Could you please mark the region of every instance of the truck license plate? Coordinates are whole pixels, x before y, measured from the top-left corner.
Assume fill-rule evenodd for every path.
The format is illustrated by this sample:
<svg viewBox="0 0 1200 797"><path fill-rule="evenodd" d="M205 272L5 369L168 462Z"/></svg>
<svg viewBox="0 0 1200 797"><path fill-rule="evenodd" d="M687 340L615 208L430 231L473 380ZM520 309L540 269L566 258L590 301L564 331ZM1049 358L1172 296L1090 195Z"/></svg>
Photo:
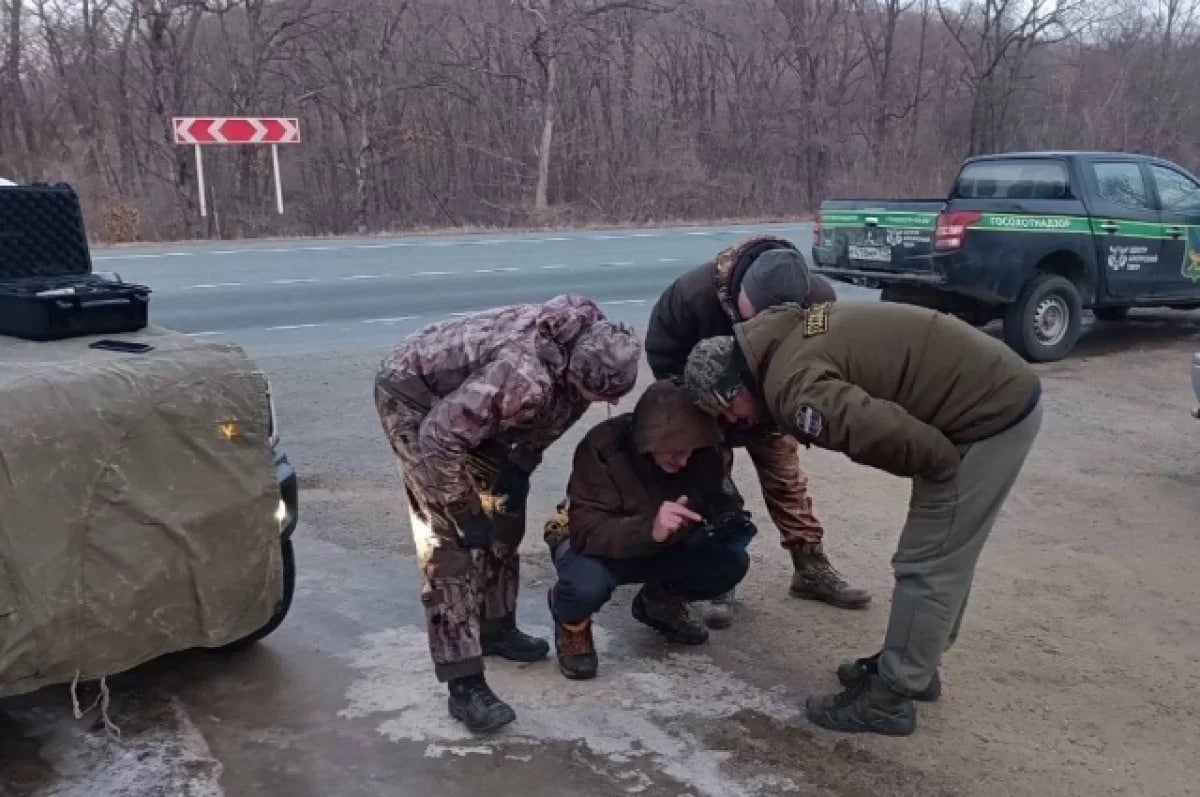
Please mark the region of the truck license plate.
<svg viewBox="0 0 1200 797"><path fill-rule="evenodd" d="M862 246L852 245L848 247L848 255L849 259L863 260L877 262L891 262L892 258L892 254L890 248L886 247Z"/></svg>

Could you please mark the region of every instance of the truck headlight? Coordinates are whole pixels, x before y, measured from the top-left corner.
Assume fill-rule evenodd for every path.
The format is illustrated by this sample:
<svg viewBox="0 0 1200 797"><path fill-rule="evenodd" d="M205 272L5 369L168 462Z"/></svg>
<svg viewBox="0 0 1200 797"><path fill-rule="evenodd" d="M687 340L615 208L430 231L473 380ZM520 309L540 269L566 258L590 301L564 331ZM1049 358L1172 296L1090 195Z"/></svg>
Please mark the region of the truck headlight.
<svg viewBox="0 0 1200 797"><path fill-rule="evenodd" d="M279 439L277 423L276 412L272 394L268 383L266 396L267 408L267 427L269 444L273 448L279 443Z"/></svg>

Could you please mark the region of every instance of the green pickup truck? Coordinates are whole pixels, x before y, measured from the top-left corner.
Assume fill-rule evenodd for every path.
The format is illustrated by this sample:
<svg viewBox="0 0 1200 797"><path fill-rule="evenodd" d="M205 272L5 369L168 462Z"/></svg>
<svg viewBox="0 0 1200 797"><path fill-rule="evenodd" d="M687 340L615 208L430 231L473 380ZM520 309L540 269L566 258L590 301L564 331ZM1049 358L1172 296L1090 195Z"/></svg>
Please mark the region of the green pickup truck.
<svg viewBox="0 0 1200 797"><path fill-rule="evenodd" d="M979 325L1002 318L1006 343L1030 361L1057 361L1071 351L1079 337L1084 308L1103 321L1120 321L1131 307L1200 308L1200 181L1180 166L1156 157L1111 152L1032 152L983 156L965 160L947 198L902 200L832 199L822 203L813 241L813 270L831 279L881 290L881 299L937 308Z"/></svg>

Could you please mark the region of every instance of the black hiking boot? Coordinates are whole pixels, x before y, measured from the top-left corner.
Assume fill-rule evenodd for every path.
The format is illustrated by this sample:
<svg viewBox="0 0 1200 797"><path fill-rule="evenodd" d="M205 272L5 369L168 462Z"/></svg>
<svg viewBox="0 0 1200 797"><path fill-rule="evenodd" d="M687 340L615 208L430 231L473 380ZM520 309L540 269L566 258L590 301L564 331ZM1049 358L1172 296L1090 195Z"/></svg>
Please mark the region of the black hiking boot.
<svg viewBox="0 0 1200 797"><path fill-rule="evenodd" d="M681 597L645 584L636 595L632 604L632 614L635 619L657 630L670 640L681 644L696 645L702 644L708 640L708 631L702 620L693 616L691 605Z"/></svg>
<svg viewBox="0 0 1200 797"><path fill-rule="evenodd" d="M866 679L840 693L808 697L806 704L806 713L809 720L819 726L830 730L849 733L861 733L866 732L892 736L904 736L912 734L916 727L916 710L912 699L891 689L877 674L868 674Z"/></svg>
<svg viewBox="0 0 1200 797"><path fill-rule="evenodd" d="M474 733L490 733L515 720L516 716L512 708L497 697L481 674L450 680L449 685L448 709L451 716L462 723Z"/></svg>
<svg viewBox="0 0 1200 797"><path fill-rule="evenodd" d="M728 628L732 624L733 616L733 606L735 599L735 589L730 591L709 601L703 606L702 611L705 623L709 628L716 629Z"/></svg>
<svg viewBox="0 0 1200 797"><path fill-rule="evenodd" d="M826 557L821 543L805 543L791 551L795 572L791 583L790 594L799 598L821 601L844 609L863 609L870 603L871 597L865 590L851 587L842 578Z"/></svg>
<svg viewBox="0 0 1200 797"><path fill-rule="evenodd" d="M595 678L598 668L598 657L595 649L592 631L592 623L589 617L583 629L571 630L555 619L555 646L560 671L566 678L574 680L585 680ZM548 592L548 603L551 608L551 616L553 620L553 586Z"/></svg>
<svg viewBox="0 0 1200 797"><path fill-rule="evenodd" d="M878 661L881 654L877 653L871 656L842 662L837 669L837 677L842 685L849 688L859 685L871 675L878 673ZM912 695L914 700L924 702L934 702L940 698L942 688L939 674L936 670L926 688Z"/></svg>
<svg viewBox="0 0 1200 797"><path fill-rule="evenodd" d="M545 658L549 651L549 644L545 640L528 635L514 627L497 632L481 634L481 647L484 655L495 655L515 662L535 662Z"/></svg>

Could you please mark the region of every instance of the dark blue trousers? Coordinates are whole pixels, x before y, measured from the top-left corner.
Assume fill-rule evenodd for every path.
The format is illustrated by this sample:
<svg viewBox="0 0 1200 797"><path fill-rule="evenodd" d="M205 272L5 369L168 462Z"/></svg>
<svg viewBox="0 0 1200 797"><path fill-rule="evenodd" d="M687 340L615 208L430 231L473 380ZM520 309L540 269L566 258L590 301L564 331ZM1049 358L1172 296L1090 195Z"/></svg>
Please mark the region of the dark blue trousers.
<svg viewBox="0 0 1200 797"><path fill-rule="evenodd" d="M652 558L606 559L586 555L571 548L568 540L557 545L553 558L559 578L554 590L553 613L555 621L574 624L588 619L608 601L617 586L637 583L657 586L691 601L713 599L733 589L746 575L750 561L743 542L724 545L708 544L692 547L677 545Z"/></svg>

